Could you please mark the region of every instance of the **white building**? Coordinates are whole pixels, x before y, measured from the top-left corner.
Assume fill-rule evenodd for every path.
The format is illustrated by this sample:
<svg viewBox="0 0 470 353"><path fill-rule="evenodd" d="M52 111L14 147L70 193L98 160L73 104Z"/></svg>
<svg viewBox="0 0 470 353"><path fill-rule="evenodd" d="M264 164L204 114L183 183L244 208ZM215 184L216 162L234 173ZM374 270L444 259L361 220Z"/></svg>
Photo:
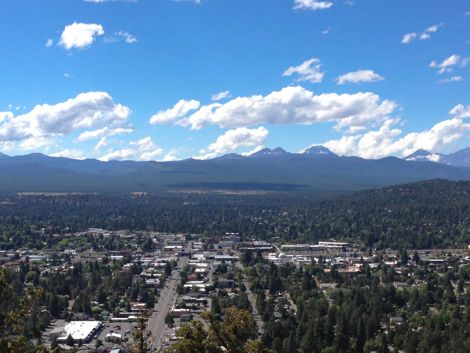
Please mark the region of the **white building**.
<svg viewBox="0 0 470 353"><path fill-rule="evenodd" d="M102 327L102 323L99 321L73 321L65 325L63 334L58 337L57 340L60 343L66 343L68 338L70 335L74 342L80 344L89 342L93 337L100 329Z"/></svg>

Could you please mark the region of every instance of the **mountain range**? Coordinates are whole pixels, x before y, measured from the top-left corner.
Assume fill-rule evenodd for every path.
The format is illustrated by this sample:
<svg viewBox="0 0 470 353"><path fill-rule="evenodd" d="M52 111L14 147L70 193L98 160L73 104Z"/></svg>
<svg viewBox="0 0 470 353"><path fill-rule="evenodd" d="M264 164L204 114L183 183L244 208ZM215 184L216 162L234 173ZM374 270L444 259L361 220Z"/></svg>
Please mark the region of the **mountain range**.
<svg viewBox="0 0 470 353"><path fill-rule="evenodd" d="M417 150L412 154L404 158L405 160L410 161L415 161L434 162L449 165L461 167L470 167L470 148L466 148L450 154L434 153L421 149Z"/></svg>
<svg viewBox="0 0 470 353"><path fill-rule="evenodd" d="M208 160L189 159L171 162L162 162L114 161L105 162L94 159L78 160L60 157L51 157L37 153L20 156L7 156L0 153L0 192L122 192L200 189L215 190L308 190L322 192L345 192L430 179L470 180L470 149L465 149L450 155L434 154L420 150L405 158L388 157L380 159L365 159L357 157L338 156L323 146L314 146L301 153L290 153L280 148L270 149L266 148L247 156L231 154Z"/></svg>

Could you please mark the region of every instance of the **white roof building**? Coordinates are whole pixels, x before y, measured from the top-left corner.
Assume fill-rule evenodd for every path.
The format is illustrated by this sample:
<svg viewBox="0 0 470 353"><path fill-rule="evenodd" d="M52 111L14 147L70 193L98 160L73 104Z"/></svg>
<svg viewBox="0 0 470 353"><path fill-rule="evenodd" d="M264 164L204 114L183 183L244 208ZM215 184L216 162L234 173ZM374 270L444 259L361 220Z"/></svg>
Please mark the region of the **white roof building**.
<svg viewBox="0 0 470 353"><path fill-rule="evenodd" d="M64 333L59 337L58 337L57 341L62 342L66 342L70 335L75 342L88 342L99 329L101 328L102 324L100 321L73 321L64 326Z"/></svg>

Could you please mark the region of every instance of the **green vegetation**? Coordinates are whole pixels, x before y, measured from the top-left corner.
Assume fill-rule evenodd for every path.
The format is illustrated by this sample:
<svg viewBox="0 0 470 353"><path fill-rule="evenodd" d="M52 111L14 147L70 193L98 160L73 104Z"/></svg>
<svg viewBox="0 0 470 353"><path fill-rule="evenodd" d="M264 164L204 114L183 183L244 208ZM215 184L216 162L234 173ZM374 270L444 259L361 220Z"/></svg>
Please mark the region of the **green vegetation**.
<svg viewBox="0 0 470 353"><path fill-rule="evenodd" d="M248 311L232 307L225 309L222 321L209 313L205 313L204 317L209 323L207 330L200 321L193 321L189 325L185 325L176 333L180 340L168 349L165 353L264 353L268 353L261 342L257 340L256 326L249 312Z"/></svg>
<svg viewBox="0 0 470 353"><path fill-rule="evenodd" d="M223 194L208 193L114 194L56 195L9 195L0 199L0 249L10 249L19 247L65 249L70 240L54 238L53 234L63 234L85 230L89 227L99 227L111 230L126 229L138 231L153 230L164 232L176 232L193 233L210 236L236 231L245 238L274 239L289 242L312 242L328 239L338 239L361 243L364 247L379 248L445 248L466 246L470 241L470 182L453 182L438 180L360 192L337 199L324 201L308 193ZM93 244L94 249L102 248L109 250L126 247L120 239L89 239L82 239L83 243Z"/></svg>
<svg viewBox="0 0 470 353"><path fill-rule="evenodd" d="M263 344L275 353L300 353L321 352L358 353L375 351L382 353L404 351L408 353L450 352L461 353L470 351L470 285L463 286L470 280L470 270L469 266L453 267L439 273L431 271L424 265L414 265L398 272L382 263L375 271L365 265L361 274L355 275L341 274L334 270L326 273L320 265L312 264L301 269L291 265L276 266L259 259L246 268L251 280L252 290L256 293L258 309L265 323L265 332L262 338ZM320 289L322 282L328 285Z"/></svg>

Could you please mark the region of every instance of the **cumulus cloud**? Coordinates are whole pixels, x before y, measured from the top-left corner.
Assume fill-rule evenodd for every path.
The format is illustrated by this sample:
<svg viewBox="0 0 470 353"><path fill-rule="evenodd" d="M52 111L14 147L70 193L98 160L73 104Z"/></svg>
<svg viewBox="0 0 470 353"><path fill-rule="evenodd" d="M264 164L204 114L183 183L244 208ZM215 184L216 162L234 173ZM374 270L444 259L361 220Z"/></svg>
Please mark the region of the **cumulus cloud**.
<svg viewBox="0 0 470 353"><path fill-rule="evenodd" d="M46 104L37 105L28 113L16 116L9 112L5 114L0 114L0 141L16 141L20 142L20 147L24 149L32 149L52 144L57 136L65 136L84 129L101 129L106 126L109 128L116 128L125 123L130 115L130 109L123 105L115 103L110 95L105 92L89 92L82 93L64 102L52 105Z"/></svg>
<svg viewBox="0 0 470 353"><path fill-rule="evenodd" d="M443 23L439 23L441 24L436 24L432 25L424 30L424 31L420 33L414 32L407 33L403 35L401 42L401 43L406 44L408 44L415 40L426 40L430 39L432 33L434 33L438 31L443 25Z"/></svg>
<svg viewBox="0 0 470 353"><path fill-rule="evenodd" d="M150 136L141 139L137 141L131 142L130 145L134 147L139 160L147 161L154 160L162 154L163 150L156 145Z"/></svg>
<svg viewBox="0 0 470 353"><path fill-rule="evenodd" d="M439 150L445 146L455 142L470 135L470 124L464 119L470 117L470 107L466 107L462 105L458 105L449 112L453 116L436 124L429 129L419 132L414 132L403 135L401 130L398 126L401 121L394 119L389 119L377 130L368 131L362 134L351 135L347 135L335 140L330 140L324 143L324 146L341 155L354 155L366 158L379 158L391 155L406 156L414 152L419 149L423 149L434 152Z"/></svg>
<svg viewBox="0 0 470 353"><path fill-rule="evenodd" d="M334 122L337 129L354 129L369 124L378 124L394 112L397 107L395 103L389 100L382 100L378 95L368 92L360 92L352 94L346 94L328 93L316 95L312 92L300 86L289 86L277 91L272 92L265 96L261 95L256 95L245 97L236 97L224 103L213 103L202 106L196 111L188 115L170 113L171 118L166 119L166 112L175 110L176 106L166 111L163 119L155 119L154 123L172 121L177 124L192 129L199 129L205 126L214 125L224 128L234 128L265 124L267 123L280 125L291 124L299 124L308 125L326 122ZM179 118L175 118L178 114Z"/></svg>
<svg viewBox="0 0 470 353"><path fill-rule="evenodd" d="M210 159L235 150L242 147L249 147L262 145L268 136L268 130L263 127L253 128L240 127L236 129L230 130L218 137L216 141L208 146L207 148L200 151L200 156L196 157L199 159Z"/></svg>
<svg viewBox="0 0 470 353"><path fill-rule="evenodd" d="M62 157L76 159L85 159L83 152L77 149L64 149L60 151L50 154L50 156L55 157Z"/></svg>
<svg viewBox="0 0 470 353"><path fill-rule="evenodd" d="M129 148L124 148L126 149L122 149L111 151L99 158L99 160L103 161L120 160L129 160L133 158L134 156L134 150Z"/></svg>
<svg viewBox="0 0 470 353"><path fill-rule="evenodd" d="M69 50L73 48L83 48L89 46L93 44L97 36L104 35L105 32L102 25L98 24L94 24L80 23L74 22L74 23L65 27L62 33L60 38L59 45L63 46L65 49Z"/></svg>
<svg viewBox="0 0 470 353"><path fill-rule="evenodd" d="M338 77L336 80L339 85L350 83L373 82L380 81L384 80L384 78L378 74L371 70L358 70L356 71L347 73Z"/></svg>
<svg viewBox="0 0 470 353"><path fill-rule="evenodd" d="M178 156L176 155L178 154L177 149L171 149L162 159L161 161L164 162L169 162L179 160Z"/></svg>
<svg viewBox="0 0 470 353"><path fill-rule="evenodd" d="M297 78L297 81L309 81L313 83L318 83L322 82L325 73L321 71L321 63L320 59L316 58L312 58L308 60L297 66L292 66L287 69L283 72L283 77L290 77L296 74Z"/></svg>
<svg viewBox="0 0 470 353"><path fill-rule="evenodd" d="M461 104L458 104L458 105L451 109L449 113L450 114L454 116L459 119L470 118L470 106L465 106Z"/></svg>
<svg viewBox="0 0 470 353"><path fill-rule="evenodd" d="M219 101L230 97L231 95L230 91L226 90L212 95L211 98L212 101Z"/></svg>
<svg viewBox="0 0 470 353"><path fill-rule="evenodd" d="M441 74L445 73L452 72L455 67L458 66L463 67L467 65L468 61L468 59L460 57L459 55L454 54L445 59L440 63L435 61L432 61L429 66L432 68L434 68L438 69L438 73Z"/></svg>
<svg viewBox="0 0 470 353"><path fill-rule="evenodd" d="M50 47L54 44L54 43L53 39L49 38L50 39L47 39L45 46L49 48Z"/></svg>
<svg viewBox="0 0 470 353"><path fill-rule="evenodd" d="M165 124L170 123L174 121L179 118L183 117L191 111L198 109L200 106L200 102L195 100L186 100L182 99L173 106L173 107L168 109L159 111L150 118L150 124Z"/></svg>
<svg viewBox="0 0 470 353"><path fill-rule="evenodd" d="M312 11L318 10L327 9L333 6L333 3L329 1L309 0L295 0L294 3L294 7L292 7L296 10L314 10Z"/></svg>
<svg viewBox="0 0 470 353"><path fill-rule="evenodd" d="M125 134L133 132L133 128L123 127L112 127L114 128L106 127L102 127L104 128L93 130L88 130L83 132L78 136L77 141L81 142L93 139L102 138L108 136L114 136L122 134Z"/></svg>
<svg viewBox="0 0 470 353"><path fill-rule="evenodd" d="M103 161L118 160L127 160L134 159L132 160L151 161L155 160L163 154L163 149L157 146L150 136L146 137L136 141L130 142L128 147L122 149L110 151L98 159Z"/></svg>

